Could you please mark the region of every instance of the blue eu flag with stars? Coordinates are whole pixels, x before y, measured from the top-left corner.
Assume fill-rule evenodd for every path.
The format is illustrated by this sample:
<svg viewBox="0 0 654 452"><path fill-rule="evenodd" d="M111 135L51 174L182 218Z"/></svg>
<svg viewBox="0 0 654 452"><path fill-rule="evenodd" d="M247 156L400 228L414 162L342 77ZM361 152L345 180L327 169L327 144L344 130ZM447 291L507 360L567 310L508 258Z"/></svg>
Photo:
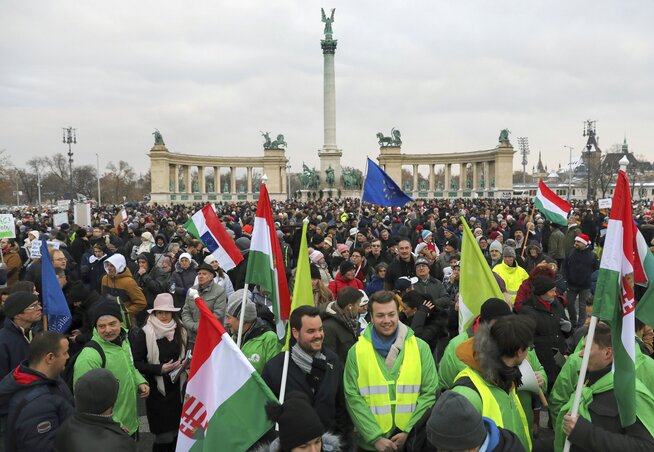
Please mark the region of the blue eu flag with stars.
<svg viewBox="0 0 654 452"><path fill-rule="evenodd" d="M414 199L404 193L391 177L385 172L374 162L368 157L368 163L367 175L365 180L362 201L384 206L403 206L410 201L414 201Z"/></svg>
<svg viewBox="0 0 654 452"><path fill-rule="evenodd" d="M72 322L72 317L66 299L58 282L54 268L50 258L46 240L42 240L41 253L42 277L42 294L43 314L48 316L48 330L62 333L67 332Z"/></svg>

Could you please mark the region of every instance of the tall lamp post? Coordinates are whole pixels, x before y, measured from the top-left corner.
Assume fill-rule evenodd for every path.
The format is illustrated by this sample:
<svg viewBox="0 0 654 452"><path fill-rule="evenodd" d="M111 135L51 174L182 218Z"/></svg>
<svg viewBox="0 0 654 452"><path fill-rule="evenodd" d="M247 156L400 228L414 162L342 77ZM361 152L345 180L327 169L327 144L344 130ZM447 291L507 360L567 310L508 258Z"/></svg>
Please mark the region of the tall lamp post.
<svg viewBox="0 0 654 452"><path fill-rule="evenodd" d="M69 182L70 186L71 202L73 198L73 173L72 166L73 160L72 158L73 156L71 144L76 144L76 129L71 127L63 128L63 143L68 145L69 169L69 176L70 180Z"/></svg>
<svg viewBox="0 0 654 452"><path fill-rule="evenodd" d="M290 184L291 180L290 169L291 171L290 158L286 166L287 180L287 197L289 201L291 198L291 188Z"/></svg>
<svg viewBox="0 0 654 452"><path fill-rule="evenodd" d="M100 154L96 153L96 163L97 183L97 188L98 196L97 198L98 202L98 206L102 205L101 200L101 191L100 172L99 159L99 155Z"/></svg>
<svg viewBox="0 0 654 452"><path fill-rule="evenodd" d="M591 200L591 150L593 145L591 143L596 143L596 133L595 120L588 120L584 122L584 128L583 137L589 137L586 147L587 155L587 160L586 164L587 168L587 200Z"/></svg>
<svg viewBox="0 0 654 452"><path fill-rule="evenodd" d="M574 147L565 145L562 147L570 149L569 150L569 166L568 171L569 175L568 180L567 201L570 201L571 197L571 191L572 169L572 152L573 148Z"/></svg>
<svg viewBox="0 0 654 452"><path fill-rule="evenodd" d="M523 169L523 184L526 184L526 166L528 162L527 157L531 151L529 151L528 138L526 137L518 137L517 139L518 143L518 147L522 156L522 161L521 161Z"/></svg>

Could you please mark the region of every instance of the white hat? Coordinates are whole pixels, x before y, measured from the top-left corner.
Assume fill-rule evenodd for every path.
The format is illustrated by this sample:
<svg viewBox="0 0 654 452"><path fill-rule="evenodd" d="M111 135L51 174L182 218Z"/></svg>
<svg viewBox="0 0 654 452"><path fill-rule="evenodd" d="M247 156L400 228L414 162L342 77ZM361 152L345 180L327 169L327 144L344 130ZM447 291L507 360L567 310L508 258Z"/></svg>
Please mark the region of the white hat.
<svg viewBox="0 0 654 452"><path fill-rule="evenodd" d="M152 309L147 310L148 313L151 314L155 311L177 312L180 311L180 308L175 308L172 295L164 292L156 296L153 305Z"/></svg>
<svg viewBox="0 0 654 452"><path fill-rule="evenodd" d="M349 234L350 236L354 235L358 233L358 229L356 227L349 229Z"/></svg>

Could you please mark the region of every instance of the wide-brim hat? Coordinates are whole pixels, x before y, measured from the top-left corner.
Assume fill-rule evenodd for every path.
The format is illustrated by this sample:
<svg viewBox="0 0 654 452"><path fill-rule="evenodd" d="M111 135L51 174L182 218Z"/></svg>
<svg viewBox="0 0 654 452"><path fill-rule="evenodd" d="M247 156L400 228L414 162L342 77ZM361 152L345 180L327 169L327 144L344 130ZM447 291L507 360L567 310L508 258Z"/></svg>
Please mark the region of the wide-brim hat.
<svg viewBox="0 0 654 452"><path fill-rule="evenodd" d="M151 314L155 311L179 312L181 309L174 306L173 296L169 293L161 293L156 296L153 305L152 309L147 310L148 313Z"/></svg>
<svg viewBox="0 0 654 452"><path fill-rule="evenodd" d="M196 268L196 272L203 270L211 272L215 277L217 273L215 269L210 265L206 263L203 263Z"/></svg>

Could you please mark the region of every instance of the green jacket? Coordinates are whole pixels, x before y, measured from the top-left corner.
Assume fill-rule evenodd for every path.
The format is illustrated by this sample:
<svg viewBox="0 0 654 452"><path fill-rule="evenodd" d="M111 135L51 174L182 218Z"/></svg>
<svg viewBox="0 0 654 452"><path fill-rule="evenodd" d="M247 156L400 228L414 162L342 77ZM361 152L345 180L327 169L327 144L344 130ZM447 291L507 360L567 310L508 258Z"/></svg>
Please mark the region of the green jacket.
<svg viewBox="0 0 654 452"><path fill-rule="evenodd" d="M567 359L559 374L548 398L550 417L553 421L556 420L562 407L575 394L582 359L579 355L579 351L583 348L584 340L580 340L576 349ZM641 352L639 347L636 347L636 377L648 388L654 388L654 360Z"/></svg>
<svg viewBox="0 0 654 452"><path fill-rule="evenodd" d="M464 341L468 338L468 332L463 332L452 339L447 346L442 357L439 368L439 388L443 390L451 388L456 377L466 366L456 355L456 348ZM532 399L532 393L525 391L518 391L518 396L528 421L529 425L533 424L534 419ZM547 389L548 380L545 371L534 350L529 350L527 359L535 372L539 372L544 381L543 387Z"/></svg>
<svg viewBox="0 0 654 452"><path fill-rule="evenodd" d="M366 403L359 393L358 380L358 368L355 347L352 347L348 354L344 374L344 387L347 409L359 435L359 446L365 450L375 450L374 443L383 436L382 432ZM407 433L419 421L426 411L432 408L435 402L435 395L438 385L438 377L432 353L427 343L416 337L420 355L421 365L421 386L416 408L409 423ZM391 370L388 371L383 358L376 353L377 362L382 372L388 381L395 381L399 376L400 370L404 355L404 347L399 354ZM363 331L363 336L372 341L371 329L374 325L370 325ZM391 386L390 396L391 400L395 400L395 388ZM413 331L408 327L407 339L414 335ZM388 433L388 438L393 434L393 430Z"/></svg>
<svg viewBox="0 0 654 452"><path fill-rule="evenodd" d="M252 338L244 338L245 341L240 349L246 357L257 371L260 375L267 362L281 351L281 345L275 332L268 330ZM257 328L256 324L253 328Z"/></svg>
<svg viewBox="0 0 654 452"><path fill-rule="evenodd" d="M113 411L113 419L120 424L128 428L130 436L138 430L139 422L137 411L137 403L138 385L147 383L146 379L134 367L129 341L126 336L121 346L104 340L94 327L92 339L101 345L106 357L106 366L120 382L118 396ZM87 347L79 353L74 366L74 383L83 375L93 369L102 367L101 357L94 349Z"/></svg>

